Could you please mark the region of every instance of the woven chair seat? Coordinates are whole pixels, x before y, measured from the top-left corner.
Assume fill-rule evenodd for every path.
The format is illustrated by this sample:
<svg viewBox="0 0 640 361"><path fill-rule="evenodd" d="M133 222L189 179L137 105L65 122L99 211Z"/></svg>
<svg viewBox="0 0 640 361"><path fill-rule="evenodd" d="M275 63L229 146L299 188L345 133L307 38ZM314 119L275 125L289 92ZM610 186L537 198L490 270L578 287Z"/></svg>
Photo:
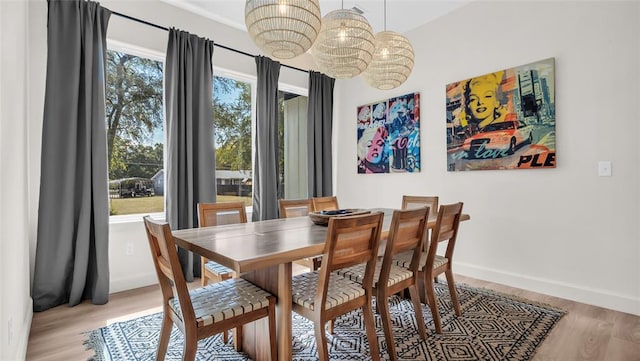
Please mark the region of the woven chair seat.
<svg viewBox="0 0 640 361"><path fill-rule="evenodd" d="M387 287L394 285L404 280L409 279L413 276L413 272L406 268L395 265L391 265L391 271L390 269L389 279L387 283ZM366 264L361 264L352 267L338 270L337 273L338 274L360 284L363 282ZM382 267L382 262L377 262L374 274L374 282L373 280L374 287L378 287L378 283L381 269Z"/></svg>
<svg viewBox="0 0 640 361"><path fill-rule="evenodd" d="M400 253L394 256L394 260L395 264L401 267L408 268L410 266L413 254L413 251L409 251ZM439 268L439 267L448 263L448 259L442 256L436 255L434 260L434 264L433 269ZM428 253L422 252L419 265L419 270L422 270L426 262L427 254Z"/></svg>
<svg viewBox="0 0 640 361"><path fill-rule="evenodd" d="M193 290L189 292L192 302L198 327L206 326L255 310L269 307L269 301L267 297L271 296L269 293L247 281L239 278L222 281ZM169 305L178 317L182 316L178 299L175 297L169 300Z"/></svg>
<svg viewBox="0 0 640 361"><path fill-rule="evenodd" d="M205 265L205 268L209 271L218 276L222 278L222 277L227 275L232 276L234 272L233 270L216 262L212 261L208 261Z"/></svg>
<svg viewBox="0 0 640 361"><path fill-rule="evenodd" d="M325 306L326 310L332 308L349 301L365 295L365 291L360 284L338 275L332 272L329 282ZM317 291L317 287L319 275L319 271L314 271L301 274L292 278L292 294L293 302L313 311L315 307L315 298Z"/></svg>

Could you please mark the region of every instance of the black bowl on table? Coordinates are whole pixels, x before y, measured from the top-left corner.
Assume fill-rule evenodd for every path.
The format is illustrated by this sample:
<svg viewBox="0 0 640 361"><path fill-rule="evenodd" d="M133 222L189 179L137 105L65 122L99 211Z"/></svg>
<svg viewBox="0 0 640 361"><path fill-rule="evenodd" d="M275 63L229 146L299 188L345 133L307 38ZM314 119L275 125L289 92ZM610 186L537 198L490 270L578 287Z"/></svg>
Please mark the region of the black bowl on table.
<svg viewBox="0 0 640 361"><path fill-rule="evenodd" d="M328 225L329 219L332 217L337 217L350 216L369 213L371 212L369 210L357 209L339 209L337 210L329 210L310 212L309 217L314 224L321 225Z"/></svg>

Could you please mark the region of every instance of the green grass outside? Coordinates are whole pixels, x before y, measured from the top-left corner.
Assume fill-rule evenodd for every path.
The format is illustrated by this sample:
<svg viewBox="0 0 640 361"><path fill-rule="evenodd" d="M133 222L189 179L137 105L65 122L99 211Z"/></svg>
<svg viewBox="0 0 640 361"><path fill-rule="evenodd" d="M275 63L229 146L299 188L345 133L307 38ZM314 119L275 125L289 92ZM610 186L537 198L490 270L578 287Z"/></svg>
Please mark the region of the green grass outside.
<svg viewBox="0 0 640 361"><path fill-rule="evenodd" d="M252 204L252 197L248 196L248 197L235 196L221 195L217 195L217 201L218 203L225 202L233 202L244 201L245 205L247 206L251 206Z"/></svg>
<svg viewBox="0 0 640 361"><path fill-rule="evenodd" d="M163 212L164 210L164 196L153 196L151 197L119 198L110 199L110 207L111 215L116 215L137 214ZM245 205L250 206L252 203L252 198L250 197L228 196L224 195L217 195L217 202L225 202L244 201Z"/></svg>

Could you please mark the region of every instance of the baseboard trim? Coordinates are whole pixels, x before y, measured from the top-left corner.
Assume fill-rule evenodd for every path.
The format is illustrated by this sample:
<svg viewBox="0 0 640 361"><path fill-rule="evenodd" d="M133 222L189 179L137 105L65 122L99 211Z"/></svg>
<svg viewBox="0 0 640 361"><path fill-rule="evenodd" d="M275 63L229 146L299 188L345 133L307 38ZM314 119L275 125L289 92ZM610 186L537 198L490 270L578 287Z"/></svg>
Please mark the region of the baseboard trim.
<svg viewBox="0 0 640 361"><path fill-rule="evenodd" d="M572 284L546 279L522 275L465 263L460 263L454 262L454 272L466 276L489 281L540 293L619 311L636 315L640 315L640 298L634 298L630 296L611 292L606 290L590 288Z"/></svg>
<svg viewBox="0 0 640 361"><path fill-rule="evenodd" d="M110 293L114 293L143 287L156 284L158 283L157 275L154 273L148 273L125 278L112 279L110 283Z"/></svg>

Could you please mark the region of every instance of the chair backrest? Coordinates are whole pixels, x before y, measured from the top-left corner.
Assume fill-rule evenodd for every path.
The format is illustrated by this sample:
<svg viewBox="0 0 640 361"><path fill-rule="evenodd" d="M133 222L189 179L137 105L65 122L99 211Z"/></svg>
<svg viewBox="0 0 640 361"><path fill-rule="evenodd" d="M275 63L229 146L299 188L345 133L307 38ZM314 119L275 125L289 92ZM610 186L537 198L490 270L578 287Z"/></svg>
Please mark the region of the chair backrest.
<svg viewBox="0 0 640 361"><path fill-rule="evenodd" d="M325 305L327 290L331 272L366 262L365 274L362 284L370 295L371 291L380 236L383 220L383 213L376 212L370 214L342 217L332 217L329 221L322 264L316 297L316 305Z"/></svg>
<svg viewBox="0 0 640 361"><path fill-rule="evenodd" d="M415 273L420 268L420 259L427 232L426 233L430 209L428 207L406 210L395 210L393 216L385 248L385 252L379 278L379 284L386 285L390 274L391 266L394 262L393 258L396 254L411 250L413 253L412 260L409 269Z"/></svg>
<svg viewBox="0 0 640 361"><path fill-rule="evenodd" d="M339 208L337 197L333 196L329 196L327 197L314 197L311 199L313 211L334 210L338 210Z"/></svg>
<svg viewBox="0 0 640 361"><path fill-rule="evenodd" d="M307 216L311 208L311 203L309 199L289 200L283 199L279 199L280 214L280 218L290 218L303 216Z"/></svg>
<svg viewBox="0 0 640 361"><path fill-rule="evenodd" d="M191 324L195 325L196 321L195 315L186 283L178 257L176 247L169 224L165 222L161 222L153 220L148 216L144 216L144 222L146 231L154 264L161 289L163 297L163 303L164 311L168 312L168 303L171 298L177 297L181 305L182 319L185 324Z"/></svg>
<svg viewBox="0 0 640 361"><path fill-rule="evenodd" d="M462 212L463 202L446 205L441 205L438 214L435 226L432 231L427 258L427 264L433 264L438 246L442 242L448 242L445 253L445 257L452 263L452 257L459 226L460 219Z"/></svg>
<svg viewBox="0 0 640 361"><path fill-rule="evenodd" d="M198 218L200 227L218 226L219 225L243 223L247 223L247 216L244 202L226 202L222 203L198 203Z"/></svg>
<svg viewBox="0 0 640 361"><path fill-rule="evenodd" d="M438 200L439 200L438 196L415 196L403 195L402 204L402 210L420 208L426 206L430 208L432 213L437 212L438 208Z"/></svg>

